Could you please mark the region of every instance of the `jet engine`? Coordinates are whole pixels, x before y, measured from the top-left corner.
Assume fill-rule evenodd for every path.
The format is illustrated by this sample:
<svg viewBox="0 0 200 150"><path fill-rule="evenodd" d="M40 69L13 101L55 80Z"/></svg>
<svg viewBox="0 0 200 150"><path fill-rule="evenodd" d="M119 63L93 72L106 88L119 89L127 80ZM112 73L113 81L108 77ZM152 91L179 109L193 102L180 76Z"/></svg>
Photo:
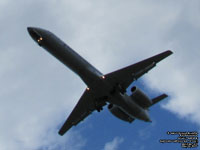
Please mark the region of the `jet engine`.
<svg viewBox="0 0 200 150"><path fill-rule="evenodd" d="M143 108L147 108L152 105L152 103L148 96L144 93L138 88L134 86L134 87L131 88L131 90L132 94L130 95L131 99L135 102L140 106Z"/></svg>
<svg viewBox="0 0 200 150"><path fill-rule="evenodd" d="M134 118L133 118L128 115L122 110L117 106L113 104L109 104L108 107L109 111L116 117L124 121L131 123L133 120L134 122Z"/></svg>

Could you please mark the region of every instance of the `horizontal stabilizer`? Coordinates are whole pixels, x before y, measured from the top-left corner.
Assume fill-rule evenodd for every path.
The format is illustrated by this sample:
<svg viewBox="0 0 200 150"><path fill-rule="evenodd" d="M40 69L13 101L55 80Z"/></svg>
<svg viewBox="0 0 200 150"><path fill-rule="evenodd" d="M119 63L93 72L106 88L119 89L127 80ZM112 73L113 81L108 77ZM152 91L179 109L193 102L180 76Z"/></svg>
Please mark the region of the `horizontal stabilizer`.
<svg viewBox="0 0 200 150"><path fill-rule="evenodd" d="M169 96L165 94L163 94L159 96L152 99L152 105L151 106L159 102L165 98Z"/></svg>

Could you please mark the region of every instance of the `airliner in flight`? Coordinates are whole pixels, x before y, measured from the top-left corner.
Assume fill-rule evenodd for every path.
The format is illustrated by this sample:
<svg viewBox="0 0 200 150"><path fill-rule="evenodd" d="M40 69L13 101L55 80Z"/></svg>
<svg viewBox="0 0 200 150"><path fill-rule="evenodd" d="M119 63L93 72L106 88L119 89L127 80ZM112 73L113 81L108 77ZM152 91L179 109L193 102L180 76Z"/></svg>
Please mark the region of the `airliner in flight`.
<svg viewBox="0 0 200 150"><path fill-rule="evenodd" d="M137 119L142 120L147 122L151 122L148 112L148 108L167 97L167 95L163 94L152 99L151 99L141 90L138 87L134 86L131 89L131 95L127 95L126 90L130 84L139 78L153 68L159 62L165 58L172 54L172 51L168 50L159 54L126 67L112 72L107 74L103 74L88 62L71 48L55 35L49 31L40 28L32 27L28 27L27 29L29 33L32 38L37 44L45 49L59 60L68 67L80 77L87 86L85 90L80 99L67 119L59 131L59 135L64 135L72 126L76 126L80 121L82 121L95 110L100 112L106 104L110 112L116 117L122 120L130 123Z"/></svg>

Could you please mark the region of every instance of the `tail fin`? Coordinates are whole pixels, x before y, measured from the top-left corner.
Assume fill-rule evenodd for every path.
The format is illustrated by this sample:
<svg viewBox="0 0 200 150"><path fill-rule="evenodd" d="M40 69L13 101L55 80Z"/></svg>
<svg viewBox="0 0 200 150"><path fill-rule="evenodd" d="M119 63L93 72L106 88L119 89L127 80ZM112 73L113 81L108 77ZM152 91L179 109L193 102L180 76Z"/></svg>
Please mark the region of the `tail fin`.
<svg viewBox="0 0 200 150"><path fill-rule="evenodd" d="M165 98L169 96L165 94L163 94L159 96L152 99L152 105L150 107L155 104L159 102Z"/></svg>

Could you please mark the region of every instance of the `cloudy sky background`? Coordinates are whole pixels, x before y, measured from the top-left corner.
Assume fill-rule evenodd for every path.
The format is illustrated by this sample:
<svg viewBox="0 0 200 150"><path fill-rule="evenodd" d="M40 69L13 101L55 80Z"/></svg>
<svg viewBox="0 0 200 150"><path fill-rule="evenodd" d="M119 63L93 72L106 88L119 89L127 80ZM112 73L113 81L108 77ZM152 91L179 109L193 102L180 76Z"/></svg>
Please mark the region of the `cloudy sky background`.
<svg viewBox="0 0 200 150"><path fill-rule="evenodd" d="M70 150L97 149L106 150L129 149L137 148L142 150L159 148L168 149L173 145L180 149L180 144L167 144L163 145L158 142L160 137L162 139L168 130L193 130L198 131L200 124L200 105L199 94L200 88L199 84L200 66L200 44L199 40L200 30L200 2L197 0L160 1L152 0L147 1L143 0L128 1L110 0L106 1L78 0L31 0L27 1L23 0L16 1L8 0L0 0L0 27L1 31L0 42L0 80L1 84L0 89L0 150L63 150L65 149ZM106 109L101 113L95 113L78 126L69 131L65 136L61 137L57 134L60 127L80 97L86 86L75 74L41 48L31 39L26 30L27 26L32 26L39 27L50 30L58 36L103 73L107 73L134 63L168 49L172 50L174 54L158 64L156 68L140 79L136 84L150 96L153 97L165 91L170 97L164 102L153 107L150 112L153 123L149 124L141 121L136 121L131 125L116 119Z"/></svg>

